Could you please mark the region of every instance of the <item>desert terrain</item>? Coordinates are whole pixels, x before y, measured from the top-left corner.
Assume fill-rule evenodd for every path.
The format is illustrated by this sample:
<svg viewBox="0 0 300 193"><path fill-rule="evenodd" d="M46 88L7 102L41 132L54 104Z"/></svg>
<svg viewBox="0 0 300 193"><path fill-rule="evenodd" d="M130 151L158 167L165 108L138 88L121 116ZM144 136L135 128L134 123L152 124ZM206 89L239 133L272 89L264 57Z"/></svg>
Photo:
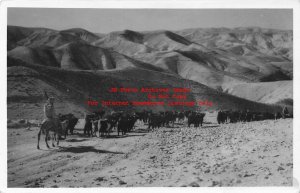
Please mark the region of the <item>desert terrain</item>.
<svg viewBox="0 0 300 193"><path fill-rule="evenodd" d="M284 119L220 124L216 122L217 112L221 110L243 111L247 109L252 112L273 113L281 112L285 105L293 115L293 30L262 29L258 27L228 28L204 28L184 29L176 31L163 30L151 31L135 31L128 29L108 33L92 32L79 28L62 30L13 26L7 26L7 107L8 127L7 131L8 187L116 187L171 186L291 186L293 173L293 119ZM188 128L186 121L173 127L163 127L151 132L147 131L147 125L138 122L133 131L121 137L114 131L109 138L87 137L83 135L83 122L84 114L102 110L109 114L113 111L134 112L149 110L154 112L165 111L200 111L206 114L202 128ZM186 95L186 101L210 101L212 106L176 107L164 106L89 106L86 100L105 101L148 101L147 95L138 93L108 93L111 88L185 88L190 90ZM36 149L38 128L37 124L29 126L23 124L25 119L32 123L39 123L44 119L43 106L46 102L45 91L55 98L56 113L71 113L81 120L76 126L75 133L60 142L59 147L47 149L42 135L41 150ZM169 99L160 99L166 103Z"/></svg>
<svg viewBox="0 0 300 193"><path fill-rule="evenodd" d="M118 137L116 132L112 133L110 138L86 137L82 135L82 122L76 126L75 134L60 142L59 147L47 149L42 136L40 151L36 148L38 127L8 128L8 187L110 187L185 186L210 186L292 186L293 163L292 130L292 119L269 120L246 123L234 123L219 125L214 120L214 115L207 114L204 125L199 129L176 123L174 128L161 128L149 133L143 123L136 124L135 130L127 135Z"/></svg>
<svg viewBox="0 0 300 193"><path fill-rule="evenodd" d="M293 100L293 30L279 30L254 27L242 28L204 28L184 29L176 31L161 30L157 31L135 31L128 29L101 34L78 28L59 30L44 28L34 28L15 26L7 26L8 40L7 49L8 64L7 76L8 82L8 114L10 119L41 119L38 112L45 101L44 91L55 97L61 108L62 114L71 112L78 116L82 116L84 112L97 110L86 105L87 97L96 100L147 100L145 96L125 94L121 95L111 95L106 91L112 87L150 87L154 88L161 87L167 88L180 87L189 88L193 91L188 96L189 101L208 100L214 103L213 108L204 110L242 110L246 109L262 111L275 112L282 108L277 105L287 105L292 112ZM155 108L152 110L161 111L169 108ZM118 107L113 107L108 109L123 110ZM29 108L19 108L24 105ZM143 110L136 107L135 110Z"/></svg>

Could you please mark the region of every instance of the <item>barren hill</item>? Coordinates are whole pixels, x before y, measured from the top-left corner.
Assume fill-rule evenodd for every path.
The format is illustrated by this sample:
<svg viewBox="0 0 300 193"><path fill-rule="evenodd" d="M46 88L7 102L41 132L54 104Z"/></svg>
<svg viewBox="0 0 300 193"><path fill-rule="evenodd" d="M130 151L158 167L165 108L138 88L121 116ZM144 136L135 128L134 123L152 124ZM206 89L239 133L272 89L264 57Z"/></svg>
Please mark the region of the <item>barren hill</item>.
<svg viewBox="0 0 300 193"><path fill-rule="evenodd" d="M210 48L219 48L227 50L230 50L236 54L243 55L252 54L256 52L273 55L277 55L280 57L286 57L291 60L293 55L293 32L290 30L283 30L267 29L256 27L251 27L247 28L235 28L231 29L225 28L217 28L201 29L203 28L181 30L176 32L180 35L191 41L199 43L204 45Z"/></svg>
<svg viewBox="0 0 300 193"><path fill-rule="evenodd" d="M91 45L83 41L74 41L54 48L47 46L41 46L31 47L19 46L13 49L8 52L8 56L15 58L17 58L30 63L62 68L66 69L81 70L105 70L135 66L147 69L161 71L164 69L143 62L137 61L133 59L114 51Z"/></svg>
<svg viewBox="0 0 300 193"><path fill-rule="evenodd" d="M8 28L9 50L15 47L18 50L12 50L8 55L27 61L34 55L29 49L35 49L40 50L47 46L58 52L65 52L54 54L65 60L62 62L57 60L57 63L63 63L60 67L65 67L73 69L110 69L119 62L109 62L117 59L121 56L116 54L108 56L103 50L107 50L127 56L128 58L137 60L143 62L142 67L150 68L150 66L155 66L177 74L187 79L190 79L214 88L223 87L234 82L263 82L268 81L291 80L293 76L292 59L292 31L271 30L256 28L245 28L225 29L221 28L211 29L188 29L175 32L165 31L138 32L130 30L126 30L119 32L113 32L100 37L92 33L82 29L72 29L60 31L40 28L25 28L10 26ZM33 59L30 60L39 63L56 63L51 61L51 57L45 57L42 61ZM125 62L124 66L135 66L130 62ZM108 63L107 67L100 63ZM16 46L23 46L23 48L19 48ZM49 66L59 66L57 64Z"/></svg>
<svg viewBox="0 0 300 193"><path fill-rule="evenodd" d="M82 40L82 41L91 42L96 40L100 37L92 33L82 29L72 29L60 31L44 28L29 28L14 26L8 26L7 30L8 42L7 49L10 50L18 46L35 47L43 46L56 47L67 43L74 42Z"/></svg>
<svg viewBox="0 0 300 193"><path fill-rule="evenodd" d="M168 73L164 73L133 67L119 70L99 71L66 70L53 67L29 64L18 59L8 57L8 117L15 117L42 118L42 105L45 100L42 92L46 90L57 99L58 112L65 113L72 111L79 116L83 116L83 113L88 110L107 109L130 110L140 110L149 108L155 111L167 109L184 109L183 107L157 106L152 107L138 106L127 106L125 107L117 106L105 108L100 106L92 108L86 104L88 98L100 101L102 100L123 101L148 101L147 94L143 93L111 93L107 91L112 87L147 88L191 88L192 92L187 93L187 101L192 101L207 100L213 103L212 107L197 106L193 107L209 111L219 109L247 109L273 112L281 109L279 106L269 105L254 102L222 93L196 82L183 79ZM155 99L154 101L169 101L171 100ZM185 109L194 109L191 107L186 107Z"/></svg>
<svg viewBox="0 0 300 193"><path fill-rule="evenodd" d="M279 81L275 82L268 82L254 83L250 83L244 84L246 83L239 84L229 85L225 88L224 92L250 100L257 101L264 103L277 103L283 100L288 99L292 100L293 98L293 81Z"/></svg>
<svg viewBox="0 0 300 193"><path fill-rule="evenodd" d="M212 32L208 30L204 33L199 29L194 29L190 30L184 30L176 32L164 31L142 32L136 32L128 30L110 33L92 44L102 47L109 48L139 60L164 68L187 78L209 86L214 88L221 87L225 84L231 84L233 79L238 82L256 82L267 81L292 80L292 37L291 32L274 31L260 32L252 32L248 30L235 29L237 36L229 30L216 29ZM183 71L177 67L178 63L182 63L185 67ZM214 41L213 45L206 43ZM208 81L208 75L212 80ZM272 43L267 44L271 39ZM252 37L252 41L248 40Z"/></svg>
<svg viewBox="0 0 300 193"><path fill-rule="evenodd" d="M62 101L67 102L69 110L81 112L89 108L83 105L89 95L100 99L133 100L140 99L147 100L145 96L139 97L135 94L111 95L105 91L110 87L187 87L193 89L188 98L195 101L205 99L213 101L214 105L210 110L221 108L230 109L240 109L251 108L273 111L273 107L248 101L283 104L288 100L292 100L293 63L292 58L293 52L292 45L293 37L292 31L288 31L254 28L236 28L232 29L222 28L203 29L199 28L176 31L169 31L165 30L141 32L127 30L105 34L96 34L83 29L77 28L60 31L42 28L28 28L13 26L8 26L8 92L9 108L18 109L18 100L25 101L30 107L25 114L30 116L30 108L40 110L40 103L44 100L42 94L44 89L49 90ZM19 112L12 110L10 114L16 117Z"/></svg>

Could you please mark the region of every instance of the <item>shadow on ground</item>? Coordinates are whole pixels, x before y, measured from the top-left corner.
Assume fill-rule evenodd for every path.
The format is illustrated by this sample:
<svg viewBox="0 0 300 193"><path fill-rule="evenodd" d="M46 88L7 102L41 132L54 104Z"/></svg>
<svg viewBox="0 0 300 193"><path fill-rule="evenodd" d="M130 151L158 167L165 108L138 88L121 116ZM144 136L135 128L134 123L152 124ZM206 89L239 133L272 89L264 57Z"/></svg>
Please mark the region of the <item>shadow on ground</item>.
<svg viewBox="0 0 300 193"><path fill-rule="evenodd" d="M92 146L77 146L75 147L61 147L58 151L58 152L62 152L79 153L84 153L89 152L100 153L104 153L121 154L125 154L122 152L116 152L104 150L96 149Z"/></svg>
<svg viewBox="0 0 300 193"><path fill-rule="evenodd" d="M135 129L131 132L136 133L149 133L150 131L149 130L141 129Z"/></svg>
<svg viewBox="0 0 300 193"><path fill-rule="evenodd" d="M202 128L213 128L220 127L220 125L207 125L205 126L200 127Z"/></svg>
<svg viewBox="0 0 300 193"><path fill-rule="evenodd" d="M111 133L109 136L102 136L99 138L104 138L102 139L109 138L122 138L133 137L140 136L144 136L147 134L133 134L127 135L129 134L123 135L119 135L119 136L116 134L112 135ZM138 131L137 133L139 133Z"/></svg>
<svg viewBox="0 0 300 193"><path fill-rule="evenodd" d="M87 139L67 139L64 141L69 142L81 142L89 140Z"/></svg>

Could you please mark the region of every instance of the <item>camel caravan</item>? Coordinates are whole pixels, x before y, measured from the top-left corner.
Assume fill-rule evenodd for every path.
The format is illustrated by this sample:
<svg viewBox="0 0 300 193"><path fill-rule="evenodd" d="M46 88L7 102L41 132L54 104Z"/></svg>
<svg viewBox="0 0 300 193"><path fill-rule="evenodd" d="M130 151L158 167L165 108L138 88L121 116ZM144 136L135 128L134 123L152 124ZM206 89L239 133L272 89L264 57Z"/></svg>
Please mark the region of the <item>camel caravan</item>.
<svg viewBox="0 0 300 193"><path fill-rule="evenodd" d="M144 110L141 112L112 112L108 113L104 111L99 111L88 114L85 114L84 122L83 134L88 137L109 137L111 132L117 131L118 135L123 135L134 130L136 122L142 123L147 126L149 132L162 127L174 127L175 123L182 125L186 123L188 127L194 126L195 128L202 127L205 114L201 112L188 110L189 111L165 111L155 112ZM51 139L53 148L55 145L55 140L58 147L60 139L66 139L67 135L69 134L73 135L74 129L79 120L79 119L72 114L58 114L56 117L54 106L54 97L49 97L45 94L48 100L44 106L44 114L46 118L44 120L41 124L38 134L38 139L37 148L40 149L39 143L41 134L45 134L45 142L47 147L50 148L48 144L48 140ZM284 107L282 111L274 114L266 112L250 112L249 110L241 111L224 111L220 110L216 116L218 124L244 122L257 121L269 119L275 120L281 118L292 118L292 115L288 111L287 107Z"/></svg>

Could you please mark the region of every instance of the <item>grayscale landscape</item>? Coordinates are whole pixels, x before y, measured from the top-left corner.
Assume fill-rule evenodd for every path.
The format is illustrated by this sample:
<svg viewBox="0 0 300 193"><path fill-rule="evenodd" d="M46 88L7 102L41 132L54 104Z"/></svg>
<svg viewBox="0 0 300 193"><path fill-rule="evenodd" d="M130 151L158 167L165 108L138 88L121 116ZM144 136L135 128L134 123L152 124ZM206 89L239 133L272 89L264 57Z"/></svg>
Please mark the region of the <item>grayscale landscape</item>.
<svg viewBox="0 0 300 193"><path fill-rule="evenodd" d="M128 29L108 33L92 32L82 28L59 30L40 27L25 27L9 25L7 29L7 87L8 187L118 187L191 186L195 187L230 186L292 186L293 171L293 30L256 27L238 27L230 28L220 27L204 28L198 27L179 30L159 30L139 31ZM187 95L189 101L211 101L213 105L188 107L176 106L87 106L87 100L138 101L148 101L147 95L138 93L112 93L107 91L112 87L137 88L189 88ZM55 109L58 114L71 114L79 120L73 127L75 132L60 140L59 146L47 148L42 134L39 150L36 145L38 133L44 118L45 91L55 98ZM95 137L84 134L85 115L96 113L100 109L104 113L91 119L99 122L99 131L101 120L109 121L112 113L119 113L116 119L116 127L109 131L106 137L97 132ZM122 130L121 117L125 114L134 120L133 125L126 133L119 135L117 131ZM189 125L193 113L203 113L201 126ZM284 106L288 109L289 115L282 114ZM225 112L223 123L220 112ZM159 125L151 128L153 122ZM179 114L185 115L181 121ZM163 122L171 117L170 121Z"/></svg>

